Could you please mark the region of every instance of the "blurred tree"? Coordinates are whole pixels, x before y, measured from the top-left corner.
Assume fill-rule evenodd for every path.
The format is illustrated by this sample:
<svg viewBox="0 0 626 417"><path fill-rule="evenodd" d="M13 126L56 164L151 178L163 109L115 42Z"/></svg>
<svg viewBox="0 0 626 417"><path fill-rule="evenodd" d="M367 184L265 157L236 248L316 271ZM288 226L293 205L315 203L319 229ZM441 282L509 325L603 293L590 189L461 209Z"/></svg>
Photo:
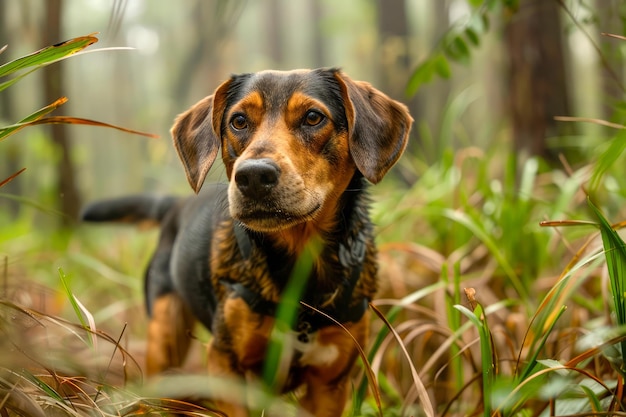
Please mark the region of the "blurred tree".
<svg viewBox="0 0 626 417"><path fill-rule="evenodd" d="M4 160L5 162L4 169L0 170L0 182L20 169L19 146L16 141L8 141L2 144L2 151L5 156ZM0 92L0 115L1 125L8 125L17 121L17 116L14 110L14 104L12 91L10 88ZM8 13L8 0L0 0L0 48L6 45L10 45L12 42L11 32L7 24L6 20ZM2 187L2 192L14 195L20 195L20 181L11 181ZM19 208L19 202L12 200L6 200L3 204L9 212L12 217L16 216ZM3 58L2 62L6 61Z"/></svg>
<svg viewBox="0 0 626 417"><path fill-rule="evenodd" d="M219 44L229 36L245 5L245 0L216 0L212 1L196 0L191 7L187 7L190 24L185 28L192 35L183 43L191 45L182 52L181 64L172 70L178 76L173 86L172 96L176 103L189 103L188 95L193 95L192 100L200 99L196 93L199 89L208 95L216 87L215 80L223 80L224 72L221 65Z"/></svg>
<svg viewBox="0 0 626 417"><path fill-rule="evenodd" d="M623 83L624 65L623 49L624 41L602 36L600 40L603 54L606 58L602 66L602 74L601 81L606 99L602 99L603 107L603 118L610 119L615 108L615 102L619 100L623 101L623 97L625 92ZM598 24L600 32L621 35L626 34L626 5L623 0L596 0L596 8L598 15Z"/></svg>
<svg viewBox="0 0 626 417"><path fill-rule="evenodd" d="M507 9L509 17L505 30L505 47L509 58L508 81L508 100L513 132L513 139L516 150L527 150L530 154L541 156L549 160L555 160L557 154L547 146L546 138L571 134L572 124L555 122L554 116L570 115L570 100L564 59L560 7L558 1L534 0L519 0L517 10Z"/></svg>
<svg viewBox="0 0 626 417"><path fill-rule="evenodd" d="M283 10L284 6L281 0L269 0L267 9L266 22L268 54L272 62L272 67L280 68L284 61L284 51L282 39L283 20L284 16Z"/></svg>
<svg viewBox="0 0 626 417"><path fill-rule="evenodd" d="M377 22L379 38L380 59L378 61L378 79L377 84L381 89L394 98L402 101L407 102L404 92L411 69L410 65L409 32L409 27L407 19L407 10L405 0L377 0ZM421 110L419 103L419 96L413 96L407 104L414 119L418 120L422 119ZM413 141L408 145L412 147Z"/></svg>
<svg viewBox="0 0 626 417"><path fill-rule="evenodd" d="M62 224L67 227L77 218L80 208L80 201L76 183L75 167L71 157L71 142L65 125L57 124L49 126L51 138L60 153L60 158L57 162L57 187L61 212L66 216L62 216ZM45 45L53 45L63 40L61 30L61 20L63 5L63 0L46 0L45 5L45 21L43 39ZM50 104L64 95L63 65L50 65L45 68L43 77L45 102Z"/></svg>
<svg viewBox="0 0 626 417"><path fill-rule="evenodd" d="M324 35L321 24L323 17L323 5L321 0L309 0L309 7L311 18L314 22L313 26L312 41L312 67L321 67L326 65L326 60L324 54Z"/></svg>

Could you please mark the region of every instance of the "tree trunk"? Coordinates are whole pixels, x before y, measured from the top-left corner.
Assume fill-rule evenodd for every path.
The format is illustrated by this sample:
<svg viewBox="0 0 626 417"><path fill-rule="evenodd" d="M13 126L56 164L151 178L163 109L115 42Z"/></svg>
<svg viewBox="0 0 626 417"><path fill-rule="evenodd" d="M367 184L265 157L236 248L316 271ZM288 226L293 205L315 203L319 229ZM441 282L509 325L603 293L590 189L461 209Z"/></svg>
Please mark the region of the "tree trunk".
<svg viewBox="0 0 626 417"><path fill-rule="evenodd" d="M20 148L16 141L11 140L1 143L4 163L4 169L0 170L0 181L4 180L22 168L19 153ZM11 124L17 122L17 117L14 111L13 92L10 88L0 92L0 123ZM6 19L8 6L7 0L0 0L0 48L6 45L11 45L12 41L10 31L7 27ZM4 185L0 191L12 195L18 195L21 193L19 177L18 178ZM10 199L5 199L2 203L6 208L12 217L17 216L20 206L18 202ZM3 59L3 63L9 59ZM3 55L1 56L7 58Z"/></svg>
<svg viewBox="0 0 626 417"><path fill-rule="evenodd" d="M535 0L520 0L519 8L512 16L505 29L506 49L509 55L509 108L513 131L513 141L517 151L524 150L531 154L555 161L559 150L548 148L545 138L566 135L572 128L572 124L559 123L554 120L554 116L569 115L570 109L562 44L562 31L560 23L560 9L557 1Z"/></svg>
<svg viewBox="0 0 626 417"><path fill-rule="evenodd" d="M266 19L267 23L266 29L268 38L268 54L272 61L272 66L278 68L282 68L284 57L284 49L282 39L283 20L284 16L283 5L281 0L269 0L269 5L267 9L268 14Z"/></svg>
<svg viewBox="0 0 626 417"><path fill-rule="evenodd" d="M325 66L324 36L321 23L323 18L323 4L321 0L309 0L309 8L311 16L314 23L312 37L312 60L314 68Z"/></svg>
<svg viewBox="0 0 626 417"><path fill-rule="evenodd" d="M603 118L609 120L613 117L615 102L622 99L624 94L623 86L624 84L624 58L622 54L622 48L625 41L602 36L600 39L600 44L607 61L601 62L601 79L603 90L605 97L602 101L603 107ZM599 32L622 35L626 32L626 23L623 18L626 11L626 6L622 0L596 0L596 9L599 16L598 28Z"/></svg>
<svg viewBox="0 0 626 417"><path fill-rule="evenodd" d="M379 37L379 59L377 87L393 98L406 103L414 120L422 120L421 109L418 96L414 96L408 101L404 93L406 82L409 78L411 69L409 46L409 31L407 17L407 12L405 0L377 0L377 21ZM416 143L409 141L409 152L415 148Z"/></svg>
<svg viewBox="0 0 626 417"><path fill-rule="evenodd" d="M75 171L71 156L71 144L65 125L51 125L50 129L51 139L59 150L61 156L57 166L57 187L61 212L65 215L62 219L62 224L69 227L78 216L80 205L79 195L75 182ZM62 0L47 0L45 4L46 10L46 22L43 37L45 45L53 45L63 40L61 34L61 14L63 4ZM44 68L43 78L46 105L63 96L63 66L58 63Z"/></svg>

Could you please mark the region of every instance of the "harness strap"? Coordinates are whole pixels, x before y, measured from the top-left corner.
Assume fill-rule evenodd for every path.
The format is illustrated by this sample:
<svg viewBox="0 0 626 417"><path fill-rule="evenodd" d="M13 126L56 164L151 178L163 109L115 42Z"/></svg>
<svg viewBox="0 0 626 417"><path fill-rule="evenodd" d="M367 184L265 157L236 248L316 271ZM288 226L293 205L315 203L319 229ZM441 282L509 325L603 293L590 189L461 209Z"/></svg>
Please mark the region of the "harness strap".
<svg viewBox="0 0 626 417"><path fill-rule="evenodd" d="M369 307L369 299L364 297L360 304L351 309L348 308L352 298L352 294L361 274L366 250L365 236L360 232L354 239L349 238L346 244L339 244L338 258L343 267L350 270L350 276L343 280L340 297L332 303L336 308L326 308L314 305L312 306L340 322L356 322L360 320ZM275 316L278 304L263 297L258 293L238 282L223 280L220 282L237 296L242 298L249 306L251 310L260 315ZM327 317L301 303L293 329L299 333L298 338L303 342L308 342L308 335L326 326L332 325L335 323ZM252 240L242 225L237 222L234 226L234 234L243 259L248 259L252 251Z"/></svg>

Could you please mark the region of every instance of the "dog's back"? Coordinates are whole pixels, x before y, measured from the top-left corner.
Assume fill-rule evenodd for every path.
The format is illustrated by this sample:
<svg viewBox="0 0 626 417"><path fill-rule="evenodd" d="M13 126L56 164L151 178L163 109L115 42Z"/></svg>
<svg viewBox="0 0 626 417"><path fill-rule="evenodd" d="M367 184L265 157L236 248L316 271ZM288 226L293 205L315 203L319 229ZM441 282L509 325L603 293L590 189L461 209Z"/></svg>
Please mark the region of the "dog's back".
<svg viewBox="0 0 626 417"><path fill-rule="evenodd" d="M158 297L173 291L180 294L184 298L195 317L210 330L216 301L211 287L209 255L215 224L228 215L226 185L214 184L206 186L199 195L183 198L142 194L96 201L86 206L81 215L81 220L89 222L108 222L131 223L146 227L160 226L160 234L158 244L145 273L145 300L148 314L152 315L155 301ZM183 229L186 233L178 233Z"/></svg>

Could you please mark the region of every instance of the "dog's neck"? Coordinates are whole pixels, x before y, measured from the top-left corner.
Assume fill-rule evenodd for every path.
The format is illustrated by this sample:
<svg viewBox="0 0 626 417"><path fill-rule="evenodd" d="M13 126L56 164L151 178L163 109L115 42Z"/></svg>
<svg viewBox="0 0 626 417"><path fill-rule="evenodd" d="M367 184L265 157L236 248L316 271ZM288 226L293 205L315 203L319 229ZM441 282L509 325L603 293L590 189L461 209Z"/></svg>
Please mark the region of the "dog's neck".
<svg viewBox="0 0 626 417"><path fill-rule="evenodd" d="M357 172L339 200L337 209L332 219L325 219L322 226L318 223L298 225L288 231L265 234L252 234L251 238L255 244L263 247L263 252L268 254L267 261L269 272L278 290L282 292L292 273L297 260L304 255L313 257L311 276L308 284L314 282L317 288L309 287L311 291L334 291L338 278L350 273L351 266L363 260L346 259L351 257L355 246L363 247L366 239L371 239L371 228L367 206L363 200L368 198L366 189L367 185L361 174Z"/></svg>

